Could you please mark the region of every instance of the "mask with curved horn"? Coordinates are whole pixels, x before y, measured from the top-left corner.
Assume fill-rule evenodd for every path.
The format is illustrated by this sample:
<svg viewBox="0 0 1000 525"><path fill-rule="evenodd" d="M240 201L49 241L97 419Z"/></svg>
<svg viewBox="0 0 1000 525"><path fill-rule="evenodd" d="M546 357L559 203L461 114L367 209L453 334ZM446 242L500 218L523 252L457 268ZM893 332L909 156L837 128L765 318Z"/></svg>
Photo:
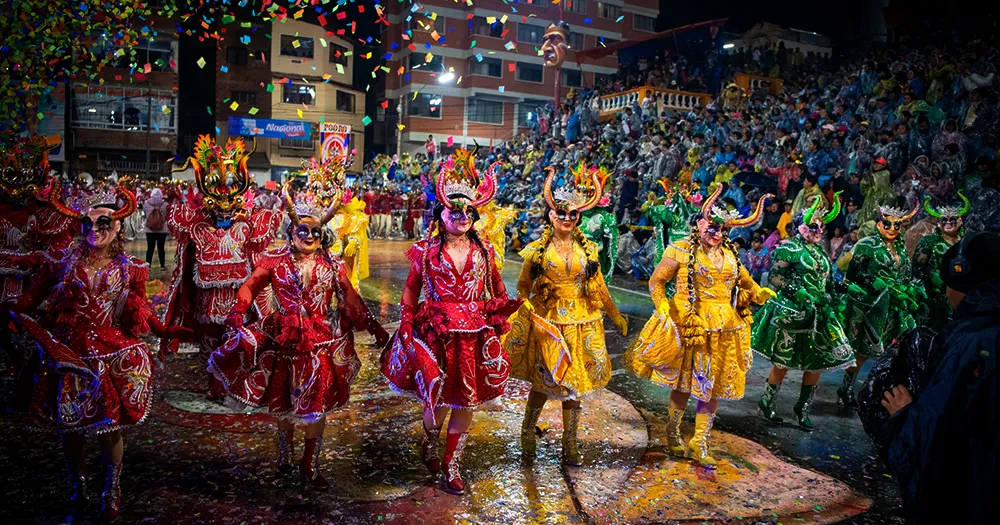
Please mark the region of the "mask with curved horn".
<svg viewBox="0 0 1000 525"><path fill-rule="evenodd" d="M940 208L936 208L930 204L931 196L926 196L923 202L923 206L926 212L931 216L935 218L950 217L958 218L963 216L970 210L970 202L960 190L957 194L963 203L961 208L954 206L945 206Z"/></svg>
<svg viewBox="0 0 1000 525"><path fill-rule="evenodd" d="M715 204L722 191L722 185L717 183L715 189L702 205L701 212L702 218L709 221L713 220ZM725 218L718 217L716 222L725 222Z"/></svg>
<svg viewBox="0 0 1000 525"><path fill-rule="evenodd" d="M292 189L292 181L290 180L283 185L282 194L282 201L286 212L293 226L297 226L300 222L291 193Z"/></svg>
<svg viewBox="0 0 1000 525"><path fill-rule="evenodd" d="M739 227L746 227L758 222L764 208L764 202L769 199L775 197L771 194L765 194L759 199L756 207L753 213L751 213L748 217L736 219L732 219L726 222L727 225L734 228Z"/></svg>
<svg viewBox="0 0 1000 525"><path fill-rule="evenodd" d="M803 224L807 225L812 224L814 215L819 209L822 202L822 198L817 196L813 200L813 202L807 210L803 214Z"/></svg>
<svg viewBox="0 0 1000 525"><path fill-rule="evenodd" d="M135 194L124 187L118 186L116 192L102 186L88 195L81 195L71 206L64 201L63 188L59 180L53 180L49 201L57 211L61 214L74 219L79 219L87 215L92 209L104 206L116 206L118 201L123 201L122 206L112 212L111 219L120 221L130 217L137 209L137 200Z"/></svg>
<svg viewBox="0 0 1000 525"><path fill-rule="evenodd" d="M588 168L582 161L575 168L570 169L565 183L561 187L553 189L557 171L550 166L543 190L543 197L550 209L556 210L561 209L582 212L592 209L602 200L603 186L608 177L607 171L603 168L593 165Z"/></svg>
<svg viewBox="0 0 1000 525"><path fill-rule="evenodd" d="M839 216L842 206L841 202L840 195L844 190L835 192L833 202L833 206L830 212L823 216L821 220L826 224L829 224L835 220Z"/></svg>
<svg viewBox="0 0 1000 525"><path fill-rule="evenodd" d="M475 150L471 152L463 148L456 151L442 164L435 187L437 199L446 209L453 209L471 205L476 207L483 206L494 198L497 190L495 172L498 168L499 163L494 163L481 178L475 168Z"/></svg>

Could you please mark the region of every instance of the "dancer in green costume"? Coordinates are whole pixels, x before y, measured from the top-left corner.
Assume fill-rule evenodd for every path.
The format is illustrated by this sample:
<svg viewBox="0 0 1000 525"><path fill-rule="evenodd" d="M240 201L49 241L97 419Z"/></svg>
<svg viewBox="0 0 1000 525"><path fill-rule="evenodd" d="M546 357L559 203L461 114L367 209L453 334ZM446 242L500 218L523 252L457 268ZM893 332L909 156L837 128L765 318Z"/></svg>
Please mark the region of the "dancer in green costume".
<svg viewBox="0 0 1000 525"><path fill-rule="evenodd" d="M945 294L945 286L939 274L939 269L942 257L949 248L960 241L964 235L962 217L970 210L970 203L960 191L958 195L963 202L962 207L950 206L936 208L931 205L929 196L924 199L924 207L928 214L937 220L935 232L922 238L918 243L912 257L913 276L922 282L927 295L926 307L920 320L920 324L939 332L950 322L953 312Z"/></svg>
<svg viewBox="0 0 1000 525"><path fill-rule="evenodd" d="M798 217L795 237L778 245L773 253L769 281L778 296L761 307L754 317L751 345L753 349L773 363L764 392L758 404L758 414L770 423L781 424L784 420L777 414L775 397L789 368L803 370L803 376L799 399L793 409L800 427L808 432L814 429L808 412L822 372L846 368L854 364L854 356L835 306L831 263L820 244L824 235L824 227L840 214L839 191L835 196L833 208L829 213L819 209L823 199L815 199L812 205Z"/></svg>
<svg viewBox="0 0 1000 525"><path fill-rule="evenodd" d="M854 393L855 380L860 368L868 358L880 356L889 344L901 333L916 326L914 315L920 302L926 299L922 285L912 280L909 260L905 255L900 237L904 223L911 219L919 209L919 204L910 212L887 206L879 206L879 219L876 224L877 234L861 239L854 248L845 279L848 289L844 322L858 364L846 369L842 385L838 390L838 404L851 408L858 408Z"/></svg>

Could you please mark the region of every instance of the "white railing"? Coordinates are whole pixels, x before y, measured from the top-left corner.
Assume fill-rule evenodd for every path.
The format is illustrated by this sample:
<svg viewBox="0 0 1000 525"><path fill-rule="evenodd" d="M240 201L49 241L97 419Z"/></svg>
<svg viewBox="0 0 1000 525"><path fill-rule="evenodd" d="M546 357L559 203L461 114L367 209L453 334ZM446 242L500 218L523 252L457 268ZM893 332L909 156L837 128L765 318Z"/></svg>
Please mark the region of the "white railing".
<svg viewBox="0 0 1000 525"><path fill-rule="evenodd" d="M658 103L657 112L668 110L683 111L693 111L703 108L711 101L711 97L706 94L647 87L642 87L626 91L602 96L600 104L602 117L610 117L637 103L641 104L643 100L658 93L660 97Z"/></svg>

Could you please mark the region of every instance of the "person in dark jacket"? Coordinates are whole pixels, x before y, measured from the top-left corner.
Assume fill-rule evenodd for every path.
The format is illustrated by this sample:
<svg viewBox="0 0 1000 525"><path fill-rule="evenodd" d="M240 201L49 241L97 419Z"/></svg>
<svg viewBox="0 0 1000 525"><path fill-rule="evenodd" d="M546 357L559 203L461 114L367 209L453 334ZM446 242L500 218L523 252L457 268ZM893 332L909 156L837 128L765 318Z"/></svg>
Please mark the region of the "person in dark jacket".
<svg viewBox="0 0 1000 525"><path fill-rule="evenodd" d="M996 482L1000 473L1000 425L997 415L999 384L996 377L998 345L1000 341L1000 281L995 270L1000 261L1000 235L989 233L972 234L944 254L941 269L949 300L956 309L954 319L939 335L928 330L908 332L899 338L900 348L877 364L865 385L861 413L863 423L900 486L907 524L937 523L974 524L995 522ZM921 374L899 370L900 361L926 364L926 369L916 381L905 378ZM885 409L881 413L874 407L877 402ZM885 382L891 375L897 381Z"/></svg>

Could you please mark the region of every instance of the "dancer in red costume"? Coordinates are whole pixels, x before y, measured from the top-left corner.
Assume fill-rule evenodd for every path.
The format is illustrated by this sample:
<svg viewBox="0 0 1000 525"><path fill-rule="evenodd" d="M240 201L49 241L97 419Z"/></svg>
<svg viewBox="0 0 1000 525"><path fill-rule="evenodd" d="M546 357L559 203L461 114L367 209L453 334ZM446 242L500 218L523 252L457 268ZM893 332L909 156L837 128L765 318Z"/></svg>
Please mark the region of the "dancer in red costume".
<svg viewBox="0 0 1000 525"><path fill-rule="evenodd" d="M140 337L150 331L163 338L191 335L183 328L166 329L154 315L145 294L148 264L125 253L121 223L136 210L135 195L119 187L117 194L104 187L80 197L72 207L62 203L61 188L55 182L50 201L60 213L81 224L83 239L72 245L66 258L43 265L31 287L20 298L14 307L20 328L36 342L39 350L28 365L34 379L30 398L16 401L15 408L25 411L31 426L56 428L62 435L72 487L71 501L78 513L86 505L84 436L97 434L106 471L101 513L101 521L114 522L121 513L120 486L123 447L121 429L143 422L148 415L152 389L153 354Z"/></svg>
<svg viewBox="0 0 1000 525"><path fill-rule="evenodd" d="M289 182L286 186L285 205L290 221L288 227L289 245L264 253L251 276L238 291L236 304L226 321L226 326L231 330L223 345L209 357L208 369L225 385L229 399L244 407L267 406L271 414L278 418L278 471L283 474L290 473L295 424L305 425L305 450L298 467L309 487L323 491L330 485L318 470L326 414L347 404L351 384L361 366L354 349L354 330L363 329L372 334L379 345L385 345L390 337L351 285L343 262L328 253L334 237L322 228L333 216L341 202L339 191L328 208L321 205L322 197L311 192L302 192L292 201ZM272 291L265 296L268 314L256 323L244 325L245 316L260 293L269 285ZM313 164L313 170L338 170L334 160L321 165Z"/></svg>
<svg viewBox="0 0 1000 525"><path fill-rule="evenodd" d="M18 138L9 135L0 145L0 231L0 303L15 299L29 287L32 270L44 263L47 251L54 259L62 258L72 239L75 226L72 220L58 213L46 201L50 182L48 154L56 145L49 144L44 137ZM17 375L25 359L23 348L12 337L14 330L4 330L0 338L0 351L8 355L11 374Z"/></svg>
<svg viewBox="0 0 1000 525"><path fill-rule="evenodd" d="M435 474L442 470L437 448L443 423L451 409L444 459L443 488L454 494L464 494L464 484L459 472L459 464L475 408L502 395L510 370L510 363L499 337L510 329L507 319L520 305L522 301L510 299L496 267L493 246L480 238L473 226L478 217L476 208L487 204L496 194L495 165L481 178L474 169L475 152L460 149L443 165L437 181L436 194L440 204L435 210L434 222L428 230L428 237L414 244L407 253L411 266L402 298L400 326L391 345L382 358L382 372L396 390L417 396L425 404L422 454L428 469ZM418 302L422 288L426 301Z"/></svg>
<svg viewBox="0 0 1000 525"><path fill-rule="evenodd" d="M246 165L256 146L247 151L241 138L230 138L223 148L206 135L201 135L195 145L194 154L182 167L192 166L200 200L172 206L167 224L170 232L178 244L165 321L167 325L184 326L196 331L201 350L206 357L222 343L225 320L236 304L236 292L250 276L257 258L270 244L280 223L281 211L253 209L253 200L246 195L252 181ZM223 391L222 385L209 373L208 399L221 399Z"/></svg>

